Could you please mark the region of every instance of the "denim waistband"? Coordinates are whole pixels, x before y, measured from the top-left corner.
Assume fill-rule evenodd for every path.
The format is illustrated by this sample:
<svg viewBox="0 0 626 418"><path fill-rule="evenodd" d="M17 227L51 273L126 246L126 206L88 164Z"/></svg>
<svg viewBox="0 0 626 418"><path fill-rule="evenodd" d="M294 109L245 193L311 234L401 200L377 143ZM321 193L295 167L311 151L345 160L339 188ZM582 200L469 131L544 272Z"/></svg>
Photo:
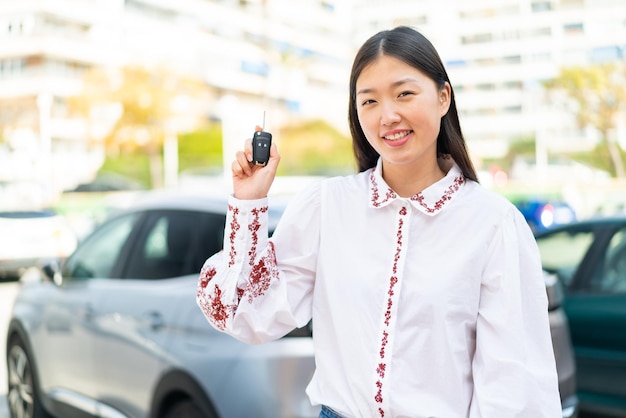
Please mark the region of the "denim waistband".
<svg viewBox="0 0 626 418"><path fill-rule="evenodd" d="M323 405L320 413L319 418L346 418L337 413L332 409L328 407Z"/></svg>

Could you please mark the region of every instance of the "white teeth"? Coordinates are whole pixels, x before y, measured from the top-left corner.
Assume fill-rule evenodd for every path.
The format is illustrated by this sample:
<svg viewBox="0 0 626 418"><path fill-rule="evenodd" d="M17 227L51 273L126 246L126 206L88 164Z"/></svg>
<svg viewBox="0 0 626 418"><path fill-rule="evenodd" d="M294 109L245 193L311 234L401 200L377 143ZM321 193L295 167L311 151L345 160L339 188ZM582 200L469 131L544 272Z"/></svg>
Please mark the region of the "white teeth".
<svg viewBox="0 0 626 418"><path fill-rule="evenodd" d="M388 140L397 140L407 135L410 131L407 130L407 131L400 132L392 135L387 136L383 137Z"/></svg>

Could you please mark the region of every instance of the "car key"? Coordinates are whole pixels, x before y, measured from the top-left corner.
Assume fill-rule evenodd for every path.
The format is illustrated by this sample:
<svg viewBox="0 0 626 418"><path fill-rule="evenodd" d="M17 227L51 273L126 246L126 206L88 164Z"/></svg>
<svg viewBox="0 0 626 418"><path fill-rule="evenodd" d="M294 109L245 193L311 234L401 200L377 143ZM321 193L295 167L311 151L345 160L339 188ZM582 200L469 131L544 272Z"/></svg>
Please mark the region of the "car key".
<svg viewBox="0 0 626 418"><path fill-rule="evenodd" d="M272 134L263 130L255 131L253 135L252 142L252 149L253 155L252 162L256 165L265 166L269 160L270 154L270 150L272 138ZM263 129L265 124L265 113L264 111L263 120Z"/></svg>

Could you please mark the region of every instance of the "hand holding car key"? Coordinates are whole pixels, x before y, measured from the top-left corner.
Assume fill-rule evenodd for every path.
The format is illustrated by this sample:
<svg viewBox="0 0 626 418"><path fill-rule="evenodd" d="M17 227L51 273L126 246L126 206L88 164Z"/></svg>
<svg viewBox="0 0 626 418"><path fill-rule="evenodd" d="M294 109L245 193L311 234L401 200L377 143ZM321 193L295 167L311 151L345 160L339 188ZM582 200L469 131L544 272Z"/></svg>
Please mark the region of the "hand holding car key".
<svg viewBox="0 0 626 418"><path fill-rule="evenodd" d="M267 196L275 177L280 158L275 144L272 144L272 134L263 130L265 123L265 112L263 118L263 126L257 125L251 139L247 139L244 148L236 153L236 158L232 165L233 185L233 193L236 198L244 200L249 200L262 198Z"/></svg>

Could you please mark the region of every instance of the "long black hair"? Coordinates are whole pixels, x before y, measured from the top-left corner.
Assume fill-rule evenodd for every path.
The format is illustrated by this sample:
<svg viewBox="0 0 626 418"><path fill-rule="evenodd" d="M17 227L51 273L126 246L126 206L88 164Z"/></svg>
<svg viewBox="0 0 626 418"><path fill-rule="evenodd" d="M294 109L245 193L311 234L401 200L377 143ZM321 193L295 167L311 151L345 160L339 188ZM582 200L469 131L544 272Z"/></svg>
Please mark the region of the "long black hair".
<svg viewBox="0 0 626 418"><path fill-rule="evenodd" d="M437 152L451 155L467 179L478 181L476 173L468 153L465 141L461 129L453 91L450 81L440 56L430 41L419 32L409 27L401 26L390 30L382 31L369 38L361 47L355 57L350 76L349 124L353 142L353 149L357 162L359 171L364 171L376 165L379 155L368 142L364 134L358 119L356 104L356 82L364 68L383 55L394 57L417 69L433 80L439 89L443 89L446 82L450 85L450 104L448 112L441 118L439 134L437 140Z"/></svg>

